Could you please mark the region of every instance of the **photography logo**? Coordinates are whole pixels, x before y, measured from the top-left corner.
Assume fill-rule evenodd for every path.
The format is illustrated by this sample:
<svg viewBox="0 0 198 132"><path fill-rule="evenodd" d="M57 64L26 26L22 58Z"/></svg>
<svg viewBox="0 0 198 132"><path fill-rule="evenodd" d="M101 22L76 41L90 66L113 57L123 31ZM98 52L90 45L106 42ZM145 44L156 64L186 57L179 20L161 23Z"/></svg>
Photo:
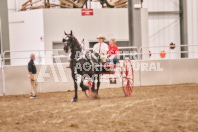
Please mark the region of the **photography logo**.
<svg viewBox="0 0 198 132"><path fill-rule="evenodd" d="M52 53L55 56L60 56L58 52L59 51L47 51L45 55L45 64L41 66L38 76L38 82L43 83L44 83L47 78L57 83L62 82L62 83L66 83L68 82L68 78L71 78L71 72L67 73L66 71L71 70L69 69L66 70L66 69L62 63L60 57L56 57L54 58L52 57ZM160 62L142 62L137 59L137 54L133 52L125 51L119 53L122 54L123 58L135 59L136 60L132 62L133 70L135 72L140 72L138 71L145 72L163 72L164 70L161 66ZM121 81L120 82L122 81L121 72L122 68L123 70L122 62L124 61L120 60L120 65L117 67L110 70L116 71L115 72L115 74L111 75L112 74L101 75L101 82L107 82L108 79L102 79L105 78L117 78ZM94 64L90 64L90 62L83 63L85 64L76 63L76 70L85 71L91 71L89 70L96 71L101 71L102 69L102 67L101 66L97 66L97 63L95 66L91 66ZM76 77L78 82L80 82L81 76L77 74L77 76ZM104 69L109 70L105 66ZM56 63L53 63L53 60L54 59ZM130 52L130 56L128 56L128 55ZM77 54L78 56L81 54Z"/></svg>

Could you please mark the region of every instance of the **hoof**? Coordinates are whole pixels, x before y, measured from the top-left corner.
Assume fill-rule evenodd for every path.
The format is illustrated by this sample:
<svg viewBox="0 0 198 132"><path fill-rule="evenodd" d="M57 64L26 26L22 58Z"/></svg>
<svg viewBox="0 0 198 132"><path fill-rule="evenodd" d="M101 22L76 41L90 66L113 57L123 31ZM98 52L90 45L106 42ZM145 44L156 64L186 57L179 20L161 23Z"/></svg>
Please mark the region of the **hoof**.
<svg viewBox="0 0 198 132"><path fill-rule="evenodd" d="M75 98L71 99L71 102L77 102L77 100L78 99Z"/></svg>
<svg viewBox="0 0 198 132"><path fill-rule="evenodd" d="M96 94L97 94L97 90L93 89L92 88L92 92Z"/></svg>
<svg viewBox="0 0 198 132"><path fill-rule="evenodd" d="M91 98L93 99L99 99L101 98L97 95L96 95Z"/></svg>
<svg viewBox="0 0 198 132"><path fill-rule="evenodd" d="M80 83L80 87L82 88L82 92L83 91L89 90L89 87L85 86L84 87L82 83Z"/></svg>

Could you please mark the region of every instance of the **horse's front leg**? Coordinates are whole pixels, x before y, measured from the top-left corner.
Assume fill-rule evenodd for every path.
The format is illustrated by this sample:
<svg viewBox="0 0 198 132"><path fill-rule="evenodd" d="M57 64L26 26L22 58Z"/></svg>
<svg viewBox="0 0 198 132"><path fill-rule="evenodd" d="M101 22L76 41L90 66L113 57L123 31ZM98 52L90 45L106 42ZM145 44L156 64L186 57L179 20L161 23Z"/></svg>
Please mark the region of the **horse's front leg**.
<svg viewBox="0 0 198 132"><path fill-rule="evenodd" d="M77 76L73 71L72 73L72 77L74 81L75 95L73 99L72 98L71 102L77 102L78 98L77 91L78 88L77 83Z"/></svg>
<svg viewBox="0 0 198 132"><path fill-rule="evenodd" d="M98 95L99 88L100 86L100 74L98 74L97 78L98 76L97 88L96 94Z"/></svg>

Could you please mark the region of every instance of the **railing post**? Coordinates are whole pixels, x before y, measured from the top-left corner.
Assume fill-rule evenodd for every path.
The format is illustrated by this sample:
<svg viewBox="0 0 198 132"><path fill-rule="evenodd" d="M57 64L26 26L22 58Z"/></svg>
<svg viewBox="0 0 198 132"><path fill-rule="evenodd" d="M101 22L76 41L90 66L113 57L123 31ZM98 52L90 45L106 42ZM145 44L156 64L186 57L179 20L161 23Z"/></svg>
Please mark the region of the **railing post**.
<svg viewBox="0 0 198 132"><path fill-rule="evenodd" d="M140 60L141 55L141 51L142 47L141 46L138 50L138 58L139 62L138 60L139 64L139 78L140 86L142 86L142 85L141 82L142 84L141 79L141 58Z"/></svg>
<svg viewBox="0 0 198 132"><path fill-rule="evenodd" d="M169 46L168 50L169 48L169 59L171 59L171 51Z"/></svg>
<svg viewBox="0 0 198 132"><path fill-rule="evenodd" d="M4 56L2 54L1 59L1 63L2 77L2 93L4 97L5 95L5 81L4 68Z"/></svg>
<svg viewBox="0 0 198 132"><path fill-rule="evenodd" d="M41 55L40 57L41 53L40 55L40 49L39 51L39 66L41 63Z"/></svg>

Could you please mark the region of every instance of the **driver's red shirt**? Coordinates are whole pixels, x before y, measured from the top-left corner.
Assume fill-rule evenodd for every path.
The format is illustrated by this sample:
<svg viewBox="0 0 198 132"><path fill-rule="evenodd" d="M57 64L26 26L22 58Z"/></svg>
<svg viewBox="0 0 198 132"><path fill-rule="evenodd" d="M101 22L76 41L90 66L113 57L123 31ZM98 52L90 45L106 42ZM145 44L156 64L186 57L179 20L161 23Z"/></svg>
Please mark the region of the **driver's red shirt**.
<svg viewBox="0 0 198 132"><path fill-rule="evenodd" d="M119 50L117 45L115 44L112 46L109 45L108 48L109 49L108 52L109 56L117 54L119 54Z"/></svg>

